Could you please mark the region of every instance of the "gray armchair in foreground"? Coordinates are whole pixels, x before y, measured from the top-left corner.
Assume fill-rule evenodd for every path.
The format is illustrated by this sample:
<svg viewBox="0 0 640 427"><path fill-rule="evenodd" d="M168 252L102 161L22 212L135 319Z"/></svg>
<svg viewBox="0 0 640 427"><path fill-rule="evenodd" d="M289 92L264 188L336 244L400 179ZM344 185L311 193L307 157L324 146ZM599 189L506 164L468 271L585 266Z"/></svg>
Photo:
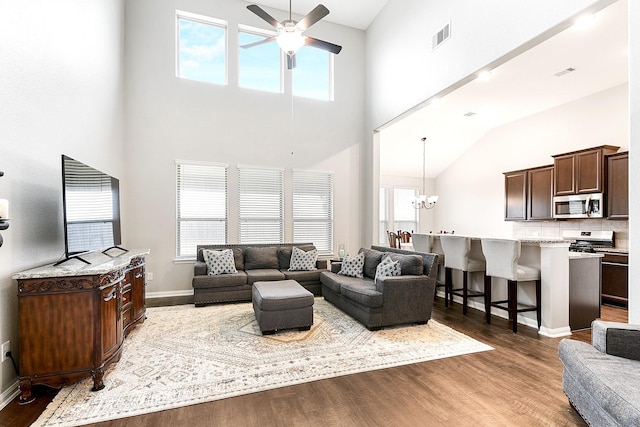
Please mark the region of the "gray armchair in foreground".
<svg viewBox="0 0 640 427"><path fill-rule="evenodd" d="M640 325L634 325L596 320L592 324L592 344L564 338L559 345L559 356L564 366L563 375L563 389L571 404L590 426L640 426Z"/></svg>

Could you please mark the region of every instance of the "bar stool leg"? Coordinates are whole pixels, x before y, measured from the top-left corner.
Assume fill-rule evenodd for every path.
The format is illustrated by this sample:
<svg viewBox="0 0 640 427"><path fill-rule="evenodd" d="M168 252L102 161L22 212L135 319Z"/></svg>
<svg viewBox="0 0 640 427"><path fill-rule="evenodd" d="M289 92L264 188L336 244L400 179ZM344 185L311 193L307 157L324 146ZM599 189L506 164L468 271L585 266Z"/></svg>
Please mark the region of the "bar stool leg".
<svg viewBox="0 0 640 427"><path fill-rule="evenodd" d="M485 298L484 305L485 303L486 320L488 324L490 324L491 308L491 290L492 282L491 277L486 275L485 272L484 279L484 296Z"/></svg>
<svg viewBox="0 0 640 427"><path fill-rule="evenodd" d="M467 315L468 292L468 280L469 272L465 271L463 271L463 315Z"/></svg>
<svg viewBox="0 0 640 427"><path fill-rule="evenodd" d="M450 291L452 287L452 269L446 266L445 271L445 307L448 307L449 303L449 297Z"/></svg>
<svg viewBox="0 0 640 427"><path fill-rule="evenodd" d="M508 283L508 298L509 302L508 303L509 311L512 322L512 331L517 334L517 281L509 280Z"/></svg>
<svg viewBox="0 0 640 427"><path fill-rule="evenodd" d="M536 280L536 310L537 316L538 330L540 330L541 326L541 280Z"/></svg>

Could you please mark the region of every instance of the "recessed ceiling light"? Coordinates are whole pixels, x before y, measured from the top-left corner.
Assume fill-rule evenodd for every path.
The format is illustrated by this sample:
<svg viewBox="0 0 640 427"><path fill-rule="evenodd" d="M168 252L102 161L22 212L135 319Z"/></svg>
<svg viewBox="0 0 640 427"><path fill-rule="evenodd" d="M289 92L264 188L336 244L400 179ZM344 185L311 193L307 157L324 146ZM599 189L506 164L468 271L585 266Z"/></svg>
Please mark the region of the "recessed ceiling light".
<svg viewBox="0 0 640 427"><path fill-rule="evenodd" d="M594 25L595 19L595 15L593 14L588 14L578 17L576 20L573 27L578 30L585 30L589 28Z"/></svg>
<svg viewBox="0 0 640 427"><path fill-rule="evenodd" d="M479 80L485 81L489 79L491 76L491 71L481 71L478 76Z"/></svg>
<svg viewBox="0 0 640 427"><path fill-rule="evenodd" d="M471 117L477 114L474 112L468 112L463 115L466 117Z"/></svg>
<svg viewBox="0 0 640 427"><path fill-rule="evenodd" d="M554 74L555 76L560 77L570 73L576 70L575 69L570 67Z"/></svg>

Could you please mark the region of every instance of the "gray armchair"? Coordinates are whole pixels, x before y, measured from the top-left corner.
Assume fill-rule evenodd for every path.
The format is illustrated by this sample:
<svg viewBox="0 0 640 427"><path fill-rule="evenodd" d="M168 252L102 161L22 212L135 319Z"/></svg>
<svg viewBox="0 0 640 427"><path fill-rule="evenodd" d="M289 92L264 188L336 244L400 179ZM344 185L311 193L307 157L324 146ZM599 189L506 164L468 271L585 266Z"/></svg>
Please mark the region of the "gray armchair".
<svg viewBox="0 0 640 427"><path fill-rule="evenodd" d="M571 404L590 426L640 426L640 325L634 325L596 320L592 324L592 345L575 340L563 339L559 345L559 356L564 366L563 375L563 389Z"/></svg>

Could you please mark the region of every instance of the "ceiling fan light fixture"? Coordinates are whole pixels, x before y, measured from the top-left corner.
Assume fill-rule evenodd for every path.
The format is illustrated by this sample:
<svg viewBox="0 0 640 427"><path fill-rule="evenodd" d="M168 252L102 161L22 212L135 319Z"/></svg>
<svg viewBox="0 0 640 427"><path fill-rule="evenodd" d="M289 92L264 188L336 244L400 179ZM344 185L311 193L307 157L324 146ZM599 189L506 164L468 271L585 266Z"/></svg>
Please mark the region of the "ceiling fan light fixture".
<svg viewBox="0 0 640 427"><path fill-rule="evenodd" d="M291 55L295 54L297 50L305 44L306 37L303 36L301 31L294 26L286 26L280 29L279 28L279 33L276 38L277 43L281 50L287 54Z"/></svg>

